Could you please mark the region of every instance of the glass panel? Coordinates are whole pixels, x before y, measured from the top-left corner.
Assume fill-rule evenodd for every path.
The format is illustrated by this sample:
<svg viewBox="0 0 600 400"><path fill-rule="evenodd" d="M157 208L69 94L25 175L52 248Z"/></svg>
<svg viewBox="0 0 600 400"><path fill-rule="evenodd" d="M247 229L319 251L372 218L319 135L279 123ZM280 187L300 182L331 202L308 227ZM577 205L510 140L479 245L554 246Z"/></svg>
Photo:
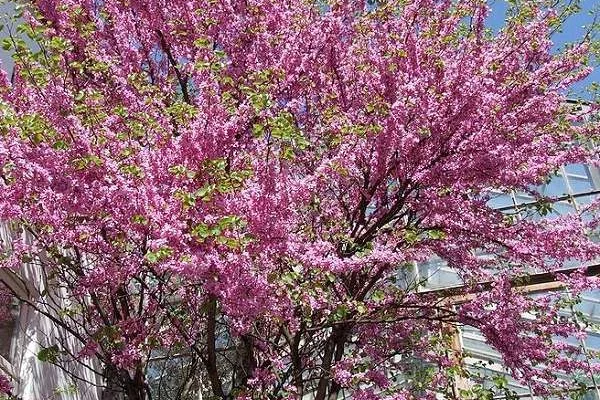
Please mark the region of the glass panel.
<svg viewBox="0 0 600 400"><path fill-rule="evenodd" d="M568 189L564 178L561 174L557 176L552 178L552 179L548 184L544 185L542 193L547 196L555 197L559 197L568 194Z"/></svg>
<svg viewBox="0 0 600 400"><path fill-rule="evenodd" d="M499 194L493 194L487 204L489 207L497 209L497 208L501 208L514 206L513 200L511 195L502 193L497 193Z"/></svg>
<svg viewBox="0 0 600 400"><path fill-rule="evenodd" d="M564 215L568 214L573 213L576 211L573 205L567 202L558 202L553 204L552 209L553 207L553 214Z"/></svg>
<svg viewBox="0 0 600 400"><path fill-rule="evenodd" d="M599 391L597 390L592 389L584 395L583 400L600 400L599 393Z"/></svg>
<svg viewBox="0 0 600 400"><path fill-rule="evenodd" d="M569 183L573 193L576 194L581 193L585 193L590 191L593 189L593 185L590 179L586 178L573 177L569 177Z"/></svg>
<svg viewBox="0 0 600 400"><path fill-rule="evenodd" d="M567 174L571 175L588 176L588 171L587 167L583 164L570 164L565 166L565 170Z"/></svg>
<svg viewBox="0 0 600 400"><path fill-rule="evenodd" d="M438 258L436 259L419 265L419 279L422 281L426 281L424 286L428 289L434 289L439 288L459 285L463 283L456 271L448 267L446 263Z"/></svg>
<svg viewBox="0 0 600 400"><path fill-rule="evenodd" d="M600 333L596 333L590 332L586 338L585 339L585 343L588 350L593 351L600 351Z"/></svg>
<svg viewBox="0 0 600 400"><path fill-rule="evenodd" d="M417 285L418 276L417 275L416 267L413 263L413 265L402 267L398 269L396 277L396 281L399 287L404 290L408 290L409 289L414 290Z"/></svg>
<svg viewBox="0 0 600 400"><path fill-rule="evenodd" d="M460 329L462 337L463 348L467 354L466 363L478 373L473 381L485 385L484 381L487 377L505 373L499 353L489 346L479 330L470 326L465 326ZM580 313L577 318L581 321L583 317L595 319L600 317L600 289L587 292L581 296L581 302L573 308ZM600 332L589 329L588 335L583 342L590 355L600 350ZM580 382L586 385L592 385L592 377L586 373L581 373L576 375L560 375L561 379L574 382ZM582 345L582 341L574 336L564 337L555 336L554 340L571 344L578 347ZM507 377L511 389L520 394L525 394L529 391L521 384ZM569 308L559 313L566 318L575 318ZM593 399L596 392L592 387L584 398ZM543 293L535 293L532 297L543 296ZM587 357L583 354L578 357L583 360ZM591 363L598 362L594 358ZM536 399L539 397L531 397Z"/></svg>
<svg viewBox="0 0 600 400"><path fill-rule="evenodd" d="M593 322L600 322L600 295L599 291L592 291L581 297L581 302L574 307L575 311L581 312L585 318L589 318Z"/></svg>
<svg viewBox="0 0 600 400"><path fill-rule="evenodd" d="M532 197L528 195L521 193L515 195L515 200L517 205L519 205L527 203L531 203L535 201L536 200Z"/></svg>
<svg viewBox="0 0 600 400"><path fill-rule="evenodd" d="M466 326L461 328L462 334L463 347L468 356L465 360L468 369L471 375L470 379L472 383L478 383L487 388L494 388L494 377L503 377L507 380L509 390L518 394L529 394L529 387L514 380L503 366L501 355L487 344L484 337L478 329Z"/></svg>
<svg viewBox="0 0 600 400"><path fill-rule="evenodd" d="M579 205L584 206L590 203L599 196L597 195L587 195L583 196L578 196L575 198L575 202Z"/></svg>

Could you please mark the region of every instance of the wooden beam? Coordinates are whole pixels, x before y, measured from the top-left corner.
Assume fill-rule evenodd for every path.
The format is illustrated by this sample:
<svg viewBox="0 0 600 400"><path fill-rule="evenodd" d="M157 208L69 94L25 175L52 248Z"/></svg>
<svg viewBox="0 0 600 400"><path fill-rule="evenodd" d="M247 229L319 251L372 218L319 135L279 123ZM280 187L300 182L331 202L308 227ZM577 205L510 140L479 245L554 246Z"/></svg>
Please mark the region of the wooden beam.
<svg viewBox="0 0 600 400"><path fill-rule="evenodd" d="M545 291L561 290L565 286L564 283L557 279L557 275L563 275L568 276L583 270L584 276L600 276L600 264L594 264L583 267L577 267L535 274L519 277L512 279L511 284L519 293L533 293ZM476 288L465 285L455 286L446 288L420 292L423 295L432 295L447 299L446 304L458 304L470 301L478 294L491 290L494 283L493 280L479 283Z"/></svg>

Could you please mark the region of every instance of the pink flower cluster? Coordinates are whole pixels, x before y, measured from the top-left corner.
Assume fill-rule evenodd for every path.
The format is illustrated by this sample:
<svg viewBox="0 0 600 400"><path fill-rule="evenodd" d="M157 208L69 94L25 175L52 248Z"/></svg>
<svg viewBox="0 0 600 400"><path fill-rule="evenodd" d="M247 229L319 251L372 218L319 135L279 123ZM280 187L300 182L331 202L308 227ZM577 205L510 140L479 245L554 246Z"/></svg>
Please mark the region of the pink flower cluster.
<svg viewBox="0 0 600 400"><path fill-rule="evenodd" d="M9 379L9 378L2 374L0 374L0 394L5 394L10 395L11 392L13 387Z"/></svg>

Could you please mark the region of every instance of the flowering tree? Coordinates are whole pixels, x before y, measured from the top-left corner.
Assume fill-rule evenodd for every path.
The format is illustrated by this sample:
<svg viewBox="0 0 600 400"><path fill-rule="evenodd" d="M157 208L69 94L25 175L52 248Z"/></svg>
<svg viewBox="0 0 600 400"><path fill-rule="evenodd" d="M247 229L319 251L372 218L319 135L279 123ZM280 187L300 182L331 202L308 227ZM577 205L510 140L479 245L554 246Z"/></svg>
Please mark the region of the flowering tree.
<svg viewBox="0 0 600 400"><path fill-rule="evenodd" d="M39 295L60 297L49 317L79 341L81 347L73 350L59 343L45 349L38 358L56 364L87 357L98 360L109 391L124 393L128 399L144 399L163 390L162 398L188 398L197 390L216 398L299 398L310 392L318 399L335 399L344 391L359 399L434 398L437 392L456 398L455 381L467 375L462 355L451 348L456 325L476 326L502 355L512 375L542 394L569 384L556 378L559 373L598 373L598 366L577 358L578 349L556 339L583 333L580 324L557 317L564 302L558 293L532 298L516 287L529 273L559 271L567 260L592 261L599 247L587 237L598 225L591 206L586 220L574 215L555 219L523 220L489 208L490 189L528 191L563 164L599 161L590 139L598 133L597 123L565 104L566 89L589 73L587 40L555 55L549 35L560 25L561 14L531 0L513 9L504 29L495 35L484 28L489 7L481 0L292 1L264 0L125 1L37 0L23 9L24 25L6 28L2 46L14 54L14 74L0 74L0 219L27 233L6 244L1 267L18 274L24 263L37 265L44 272L48 289ZM458 291L424 292L418 279L399 279L413 264L438 256L457 271L464 284ZM573 296L599 284L582 271L559 277ZM155 388L152 378L177 354L187 360L184 369L161 380L165 388ZM543 213L553 200L540 197L536 209ZM480 399L481 393L464 390L460 396Z"/></svg>

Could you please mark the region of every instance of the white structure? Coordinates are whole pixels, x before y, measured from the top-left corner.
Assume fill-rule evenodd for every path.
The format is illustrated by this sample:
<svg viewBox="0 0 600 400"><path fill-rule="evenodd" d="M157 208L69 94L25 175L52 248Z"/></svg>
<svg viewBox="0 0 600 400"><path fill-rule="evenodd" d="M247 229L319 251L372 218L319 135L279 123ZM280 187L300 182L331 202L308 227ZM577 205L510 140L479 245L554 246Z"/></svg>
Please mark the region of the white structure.
<svg viewBox="0 0 600 400"><path fill-rule="evenodd" d="M33 264L27 264L16 273L6 269L0 269L0 282L5 283L19 298L27 300L12 305L12 319L0 323L0 372L12 378L14 390L13 394L23 400L43 400L60 399L83 400L97 400L101 398L102 388L102 381L89 360L63 363L64 367L68 372L49 362L40 361L40 357L62 357L59 353L53 352L53 346L59 343L61 347L75 350L81 347L75 338L52 322L52 316L64 307L61 303L60 293L49 294L44 286L45 279L40 268ZM12 232L5 224L0 229L2 243L10 243ZM73 379L74 374L82 379Z"/></svg>
<svg viewBox="0 0 600 400"><path fill-rule="evenodd" d="M600 168L581 164L573 164L562 167L547 183L536 188L539 193L559 200L553 206L550 217L577 212L585 216L585 206L600 195ZM486 387L493 386L493 376L504 376L508 382L508 387L524 399L539 399L532 395L530 388L515 381L503 367L501 355L487 344L484 337L476 328L464 327L459 330L457 345L459 349L470 355L466 360L470 372L477 377L476 381ZM582 302L570 310L564 310L563 318L578 318L576 314L584 317L588 323L587 328L587 338L580 340L573 338L566 339L572 344L580 346L588 356L594 352L600 352L600 289L586 294L581 298ZM425 290L439 290L463 284L457 274L439 259L419 266L415 272L417 280L426 280ZM505 213L517 214L519 218L542 218L536 211L534 198L524 193L498 193L490 201L491 206ZM533 296L549 291L563 291L562 285L558 282L553 281L549 274L532 275L525 290ZM582 400L600 400L600 377L595 376L571 377L564 376L567 380L571 379L576 387L578 383L585 384L589 389ZM589 275L600 275L600 262L589 267ZM572 268L580 267L577 263L573 263Z"/></svg>

